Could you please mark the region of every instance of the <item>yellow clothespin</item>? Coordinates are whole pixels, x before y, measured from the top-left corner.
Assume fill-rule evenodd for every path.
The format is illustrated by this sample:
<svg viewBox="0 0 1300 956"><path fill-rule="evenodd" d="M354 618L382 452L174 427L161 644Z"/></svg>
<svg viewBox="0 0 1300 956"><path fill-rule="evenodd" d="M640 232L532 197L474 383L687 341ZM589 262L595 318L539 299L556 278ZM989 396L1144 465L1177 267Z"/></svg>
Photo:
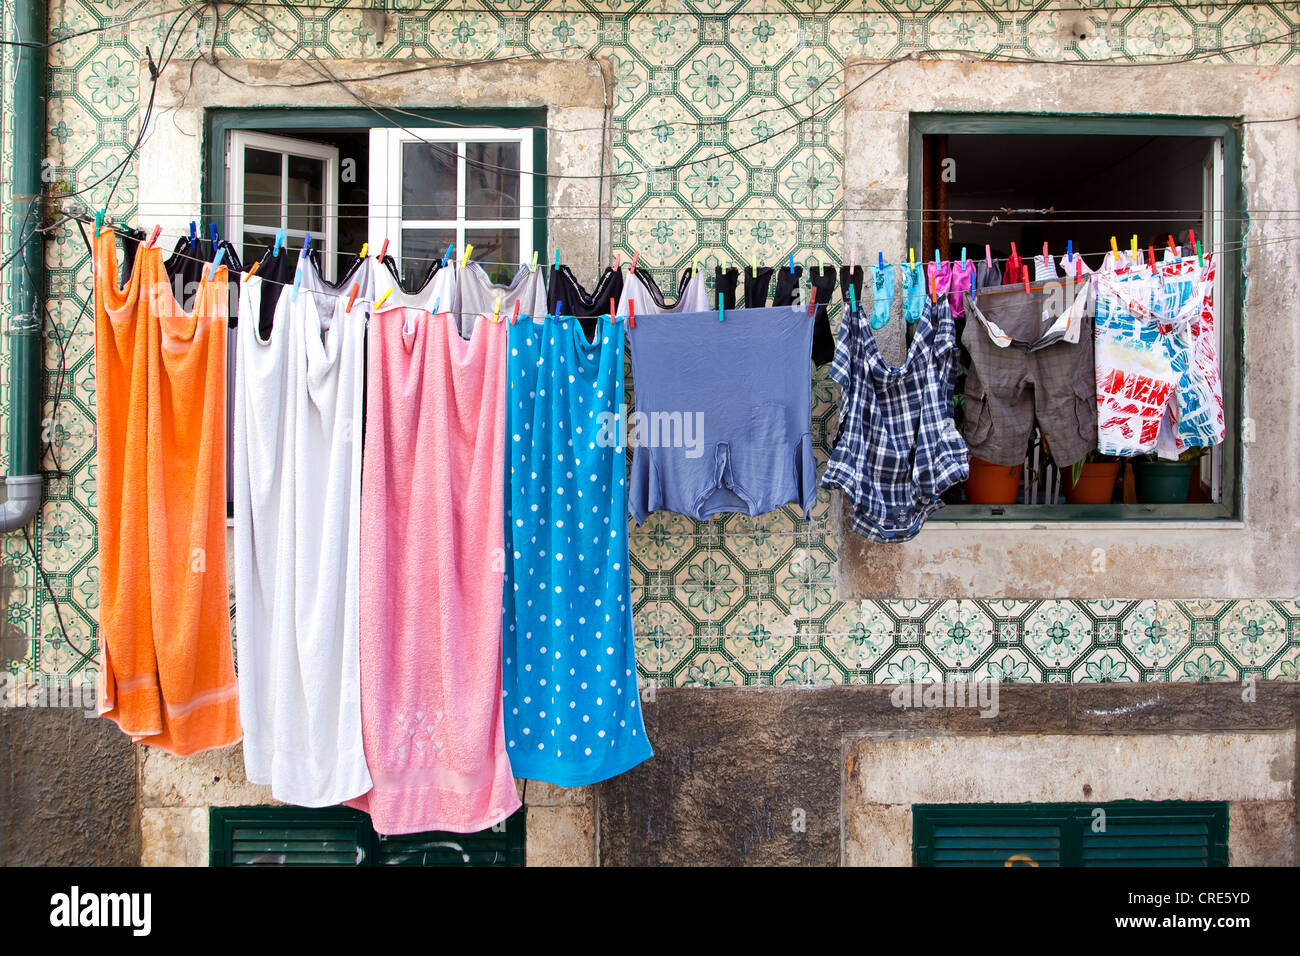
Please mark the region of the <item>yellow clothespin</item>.
<svg viewBox="0 0 1300 956"><path fill-rule="evenodd" d="M467 244L462 264L462 268L467 268L473 249L473 244Z"/></svg>
<svg viewBox="0 0 1300 956"><path fill-rule="evenodd" d="M532 261L531 272L536 273L538 265L538 261L539 255L537 250L535 250L532 257Z"/></svg>
<svg viewBox="0 0 1300 956"><path fill-rule="evenodd" d="M1136 265L1138 254L1138 238L1136 234L1133 234L1131 241L1131 254L1132 260Z"/></svg>
<svg viewBox="0 0 1300 956"><path fill-rule="evenodd" d="M1117 239L1113 235L1110 240L1111 248L1113 254L1118 257Z"/></svg>
<svg viewBox="0 0 1300 956"><path fill-rule="evenodd" d="M374 304L372 311L377 309L382 306L385 301L389 298L392 293L392 287L386 290Z"/></svg>
<svg viewBox="0 0 1300 956"><path fill-rule="evenodd" d="M915 258L914 247L909 247L909 266L915 269Z"/></svg>
<svg viewBox="0 0 1300 956"><path fill-rule="evenodd" d="M751 254L751 271L752 275L756 277L758 272L757 265L757 259L756 254Z"/></svg>
<svg viewBox="0 0 1300 956"><path fill-rule="evenodd" d="M501 297L497 296L495 300L494 308L493 321L494 323L499 322Z"/></svg>
<svg viewBox="0 0 1300 956"><path fill-rule="evenodd" d="M368 242L363 244L359 254L359 258L364 259L368 256Z"/></svg>

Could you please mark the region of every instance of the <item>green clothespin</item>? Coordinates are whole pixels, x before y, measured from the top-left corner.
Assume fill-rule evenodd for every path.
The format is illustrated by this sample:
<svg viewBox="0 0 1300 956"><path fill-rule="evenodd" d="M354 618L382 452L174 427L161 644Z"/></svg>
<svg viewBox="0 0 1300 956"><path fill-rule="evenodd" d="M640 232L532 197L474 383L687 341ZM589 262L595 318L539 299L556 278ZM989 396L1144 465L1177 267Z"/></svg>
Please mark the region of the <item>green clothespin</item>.
<svg viewBox="0 0 1300 956"><path fill-rule="evenodd" d="M723 293L718 293L718 318L719 322L724 322L724 297Z"/></svg>
<svg viewBox="0 0 1300 956"><path fill-rule="evenodd" d="M1198 266L1204 267L1202 244L1199 240L1196 244L1196 249L1198 261Z"/></svg>
<svg viewBox="0 0 1300 956"><path fill-rule="evenodd" d="M848 289L850 301L850 308L851 314L856 315L858 311L856 300L855 288L851 282L850 283Z"/></svg>
<svg viewBox="0 0 1300 956"><path fill-rule="evenodd" d="M106 210L102 210L95 213L95 237L98 238L102 230L106 214Z"/></svg>

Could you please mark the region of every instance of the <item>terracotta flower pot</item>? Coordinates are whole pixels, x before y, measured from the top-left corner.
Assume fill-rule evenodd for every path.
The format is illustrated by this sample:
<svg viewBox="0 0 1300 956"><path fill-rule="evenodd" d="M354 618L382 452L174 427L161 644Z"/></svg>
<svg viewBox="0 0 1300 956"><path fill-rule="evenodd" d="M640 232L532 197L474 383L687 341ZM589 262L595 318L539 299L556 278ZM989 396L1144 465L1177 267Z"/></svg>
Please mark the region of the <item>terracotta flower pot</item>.
<svg viewBox="0 0 1300 956"><path fill-rule="evenodd" d="M1136 495L1138 503L1186 503L1189 499L1191 479L1196 462L1190 461L1139 460L1133 462Z"/></svg>
<svg viewBox="0 0 1300 956"><path fill-rule="evenodd" d="M974 456L970 458L969 476L965 484L967 501L972 504L1015 504L1023 467L1022 465L1009 466L997 465Z"/></svg>
<svg viewBox="0 0 1300 956"><path fill-rule="evenodd" d="M1074 504L1109 504L1112 500L1120 462L1088 462L1083 465L1077 482L1073 482L1073 468L1062 469L1062 482L1067 502Z"/></svg>

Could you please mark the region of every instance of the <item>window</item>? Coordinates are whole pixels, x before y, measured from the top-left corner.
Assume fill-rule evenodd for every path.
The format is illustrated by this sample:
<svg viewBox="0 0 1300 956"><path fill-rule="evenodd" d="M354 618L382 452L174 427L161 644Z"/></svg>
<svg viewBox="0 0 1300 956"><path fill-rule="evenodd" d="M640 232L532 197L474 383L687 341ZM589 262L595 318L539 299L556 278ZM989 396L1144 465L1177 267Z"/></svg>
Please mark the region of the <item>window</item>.
<svg viewBox="0 0 1300 956"><path fill-rule="evenodd" d="M210 865L216 867L251 866L426 866L515 867L524 866L525 842L525 812L522 808L496 828L470 834L435 832L385 837L375 833L365 813L342 807L312 809L288 806L217 808L210 809Z"/></svg>
<svg viewBox="0 0 1300 956"><path fill-rule="evenodd" d="M434 259L441 260L452 242L461 256L467 243L474 245L473 257L495 282L508 282L520 266L546 246L546 187L546 172L545 109L403 110L392 119L403 128L386 127L378 110L302 109L208 109L204 195L207 208L225 210L223 234L233 242L245 267L260 259L280 228L287 229L289 250L296 252L310 234L328 280L344 275L365 242L376 252L387 238L390 255L399 263L403 287L413 291L422 286ZM231 337L228 366L228 401L233 403L236 351ZM233 514L233 467L227 467L227 510ZM233 435L227 434L228 466L233 459ZM228 414L228 429L233 430L233 414Z"/></svg>
<svg viewBox="0 0 1300 956"><path fill-rule="evenodd" d="M1234 518L1239 514L1239 400L1241 208L1239 136L1229 120L946 114L919 114L911 116L908 243L929 259L937 249L943 259L983 259L987 245L995 258L1006 259L1014 245L1024 262L1040 254L1045 242L1054 258L1064 256L1070 242L1092 270L1098 268L1113 235L1125 250L1136 233L1140 249L1162 255L1169 238L1190 252L1190 232L1219 258L1214 294L1227 435L1224 442L1182 468L1182 484L1157 497L1145 480L1147 465L1129 458L1111 464L1110 480L1093 504L1070 504L1065 496L1071 469L1057 469L1037 429L1029 444L1014 501L999 505L971 504L962 488L952 490L943 518L961 520L1014 519L1073 520ZM956 412L960 421L963 412L959 385Z"/></svg>
<svg viewBox="0 0 1300 956"><path fill-rule="evenodd" d="M339 150L336 146L237 129L230 134L227 187L228 199L227 233L246 266L258 260L273 243L278 229L286 230L288 248L297 252L308 235L320 250L327 279L334 279L334 253L338 228L336 195L338 179Z"/></svg>
<svg viewBox="0 0 1300 956"><path fill-rule="evenodd" d="M527 130L467 128L451 130L372 129L370 134L372 211L371 234L390 238L390 247L407 282L424 276L432 259L441 258L452 243L462 256L467 244L473 246L475 260L483 264L494 282L508 282L520 264L532 258L533 178L532 138Z"/></svg>
<svg viewBox="0 0 1300 956"><path fill-rule="evenodd" d="M1098 804L913 805L913 863L920 867L1030 866L1127 867L1222 867L1228 865L1226 803L1152 802L1117 802Z"/></svg>

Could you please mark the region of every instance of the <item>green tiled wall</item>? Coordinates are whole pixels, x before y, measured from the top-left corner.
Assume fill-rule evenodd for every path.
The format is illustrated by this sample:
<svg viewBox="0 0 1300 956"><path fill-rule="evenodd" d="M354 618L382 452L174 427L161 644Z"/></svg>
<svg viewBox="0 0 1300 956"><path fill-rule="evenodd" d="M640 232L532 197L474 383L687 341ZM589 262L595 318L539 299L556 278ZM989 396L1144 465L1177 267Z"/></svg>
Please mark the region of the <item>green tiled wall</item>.
<svg viewBox="0 0 1300 956"><path fill-rule="evenodd" d="M77 188L103 176L123 158L138 129L139 61L175 41L180 60L204 50L225 58L348 57L608 57L615 68L613 238L626 257L636 248L662 281L698 258L706 264L784 259L838 261L841 251L844 62L850 57L891 58L924 50L1068 60L1129 61L1191 55L1212 62L1277 63L1300 57L1298 4L1096 3L1086 41L1066 40L1061 27L1070 0L905 0L895 3L752 0L685 3L560 0L551 3L393 0L221 5L219 22L208 7L167 35L177 15L146 16L179 6L163 0L52 0L51 35L71 38L50 49L50 155L59 174ZM645 678L672 685L875 683L943 675L995 675L1013 681L1234 680L1246 675L1295 678L1300 664L1300 601L839 601L833 584L837 544L823 493L809 523L789 509L756 519L729 517L704 524L658 513L633 535L633 584L640 665ZM62 399L54 422L63 476L50 482L34 540L62 615L42 588L21 534L6 537L0 581L5 597L0 666L28 675L93 679L97 607L93 340L90 269L80 236L64 228L48 246L53 327L64 351ZM814 427L820 465L836 414L832 387L823 369L814 379ZM129 168L110 206L113 219L133 221L137 177ZM52 335L47 398L53 401L60 347ZM367 11L386 8L393 15L382 41ZM6 135L15 120L7 100L1 117ZM3 51L6 96L13 58ZM89 196L92 207L104 204L102 187Z"/></svg>

